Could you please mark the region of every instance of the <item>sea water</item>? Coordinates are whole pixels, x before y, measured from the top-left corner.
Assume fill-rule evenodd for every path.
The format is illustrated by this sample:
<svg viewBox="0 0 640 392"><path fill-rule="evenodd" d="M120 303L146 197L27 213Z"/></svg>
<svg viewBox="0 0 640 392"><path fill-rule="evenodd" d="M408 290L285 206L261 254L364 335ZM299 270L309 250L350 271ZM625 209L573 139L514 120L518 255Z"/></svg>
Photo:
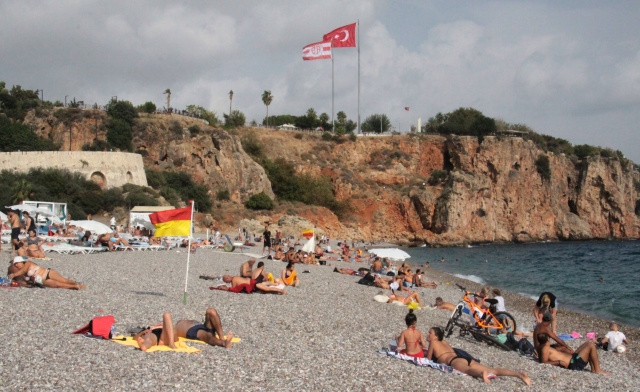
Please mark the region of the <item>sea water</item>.
<svg viewBox="0 0 640 392"><path fill-rule="evenodd" d="M490 245L484 245L461 248L410 248L405 250L412 256L407 262L422 265L428 260L431 268L443 271L465 279L503 289L536 299L542 291L551 291L558 299L560 307L633 326L640 327L640 241L587 241L583 242L568 242ZM440 262L441 258L445 259L444 263Z"/></svg>

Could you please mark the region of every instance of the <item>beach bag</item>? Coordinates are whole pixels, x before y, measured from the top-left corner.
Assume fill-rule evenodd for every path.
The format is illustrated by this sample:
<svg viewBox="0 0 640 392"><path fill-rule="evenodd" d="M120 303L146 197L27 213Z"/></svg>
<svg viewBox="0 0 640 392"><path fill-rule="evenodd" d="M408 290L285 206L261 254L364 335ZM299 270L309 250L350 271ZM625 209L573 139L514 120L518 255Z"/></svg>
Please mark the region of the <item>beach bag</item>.
<svg viewBox="0 0 640 392"><path fill-rule="evenodd" d="M89 337L106 339L107 340L111 338L111 328L115 321L115 317L111 315L102 316L93 318L88 324L81 328L71 333L74 334L80 334Z"/></svg>
<svg viewBox="0 0 640 392"><path fill-rule="evenodd" d="M504 344L511 349L515 351L519 349L520 343L519 341L515 339L512 332L508 332L506 335L506 341Z"/></svg>
<svg viewBox="0 0 640 392"><path fill-rule="evenodd" d="M519 342L518 351L523 355L535 356L536 354L535 348L526 338L522 338Z"/></svg>
<svg viewBox="0 0 640 392"><path fill-rule="evenodd" d="M359 284L370 286L373 285L374 281L375 281L375 277L369 273L368 272L365 276L358 281Z"/></svg>

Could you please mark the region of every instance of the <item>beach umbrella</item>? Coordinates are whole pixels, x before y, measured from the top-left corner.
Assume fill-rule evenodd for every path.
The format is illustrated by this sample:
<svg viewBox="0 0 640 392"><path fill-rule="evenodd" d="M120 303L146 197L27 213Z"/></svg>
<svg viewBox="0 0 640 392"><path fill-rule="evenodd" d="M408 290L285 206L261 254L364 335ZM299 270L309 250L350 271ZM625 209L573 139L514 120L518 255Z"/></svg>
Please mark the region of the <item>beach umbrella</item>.
<svg viewBox="0 0 640 392"><path fill-rule="evenodd" d="M377 249L368 249L369 253L372 253L379 257L386 258L393 260L404 260L410 258L411 256L405 252L397 248L381 248Z"/></svg>
<svg viewBox="0 0 640 392"><path fill-rule="evenodd" d="M113 230L108 226L104 224L97 221L91 220L79 220L75 221L71 220L69 224L77 227L81 227L82 229L87 230L99 235L109 233L113 233Z"/></svg>
<svg viewBox="0 0 640 392"><path fill-rule="evenodd" d="M11 210L21 210L19 211L27 212L31 215L39 214L44 216L47 217L52 217L57 216L56 214L50 211L44 209L38 208L32 205L18 204L20 205L6 206L4 207Z"/></svg>

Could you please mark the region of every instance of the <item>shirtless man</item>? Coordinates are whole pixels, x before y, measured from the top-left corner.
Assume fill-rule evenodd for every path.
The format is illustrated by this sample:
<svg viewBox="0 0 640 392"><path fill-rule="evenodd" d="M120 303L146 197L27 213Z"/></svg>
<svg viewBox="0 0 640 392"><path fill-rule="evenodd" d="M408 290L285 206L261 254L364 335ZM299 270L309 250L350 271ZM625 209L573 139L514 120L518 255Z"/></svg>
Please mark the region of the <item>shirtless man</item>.
<svg viewBox="0 0 640 392"><path fill-rule="evenodd" d="M600 367L596 346L593 342L589 341L580 346L573 355L552 348L550 344L549 337L546 333L539 333L536 340L538 345L536 349L540 362L565 368L571 370L575 370L582 371L589 363L591 372L606 375L610 375L610 373L603 371Z"/></svg>
<svg viewBox="0 0 640 392"><path fill-rule="evenodd" d="M283 247L281 243L278 243L275 248L275 255L273 258L276 260L283 260L284 258L284 256Z"/></svg>
<svg viewBox="0 0 640 392"><path fill-rule="evenodd" d="M293 262L294 258L295 252L293 247L290 247L284 256L284 260L282 261L289 262Z"/></svg>
<svg viewBox="0 0 640 392"><path fill-rule="evenodd" d="M550 344L550 347L556 350L570 355L574 355L574 350L570 348L567 344L554 333L550 327L554 316L550 313L545 313L542 318L542 322L538 324L534 330L533 334L534 346L537 349L539 345L538 343L538 336L543 333L556 342L555 344Z"/></svg>
<svg viewBox="0 0 640 392"><path fill-rule="evenodd" d="M438 296L435 300L435 305L433 306L439 309L450 311L454 310L456 306L452 303L444 302L442 298Z"/></svg>
<svg viewBox="0 0 640 392"><path fill-rule="evenodd" d="M207 308L205 315L205 323L201 324L194 320L179 320L176 324L174 330L175 336L194 340L199 340L213 346L219 346L227 348L230 348L232 342L233 334L229 331L225 337L223 332L220 318L216 310L212 308Z"/></svg>
<svg viewBox="0 0 640 392"><path fill-rule="evenodd" d="M11 243L13 246L12 251L12 255L18 248L20 229L20 221L19 217L15 211L11 210L8 213L8 217L11 224Z"/></svg>
<svg viewBox="0 0 640 392"><path fill-rule="evenodd" d="M377 256L375 260L372 264L371 267L371 271L374 273L383 273L383 265L381 261Z"/></svg>
<svg viewBox="0 0 640 392"><path fill-rule="evenodd" d="M413 280L412 282L415 287L436 288L438 283L434 282L425 282L423 279L423 274L422 272L419 268L413 276Z"/></svg>
<svg viewBox="0 0 640 392"><path fill-rule="evenodd" d="M247 261L241 265L240 272L240 277L249 278L253 277L252 276L252 268L256 261L256 258L252 258Z"/></svg>

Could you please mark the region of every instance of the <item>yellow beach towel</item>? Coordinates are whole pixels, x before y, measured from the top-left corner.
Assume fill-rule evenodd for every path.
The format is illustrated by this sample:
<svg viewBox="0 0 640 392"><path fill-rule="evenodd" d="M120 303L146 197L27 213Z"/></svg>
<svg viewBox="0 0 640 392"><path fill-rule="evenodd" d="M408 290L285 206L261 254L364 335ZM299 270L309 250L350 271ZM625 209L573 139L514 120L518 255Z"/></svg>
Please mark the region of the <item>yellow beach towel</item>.
<svg viewBox="0 0 640 392"><path fill-rule="evenodd" d="M199 340L195 340L183 338L179 338L179 340L176 344L176 349L172 349L167 346L154 346L149 348L146 352L167 351L181 352L190 353L198 353L202 351L195 348L187 345L186 342L191 342L195 343L206 344L205 342ZM119 335L120 336L113 337L111 341L124 345L139 348L138 343L131 337L126 337ZM237 343L242 342L240 338L235 337L232 339L232 343Z"/></svg>
<svg viewBox="0 0 640 392"><path fill-rule="evenodd" d="M289 277L284 279L284 281L285 285L290 286L292 286L294 283L296 279L296 274L297 276L296 270L292 271L290 276Z"/></svg>

